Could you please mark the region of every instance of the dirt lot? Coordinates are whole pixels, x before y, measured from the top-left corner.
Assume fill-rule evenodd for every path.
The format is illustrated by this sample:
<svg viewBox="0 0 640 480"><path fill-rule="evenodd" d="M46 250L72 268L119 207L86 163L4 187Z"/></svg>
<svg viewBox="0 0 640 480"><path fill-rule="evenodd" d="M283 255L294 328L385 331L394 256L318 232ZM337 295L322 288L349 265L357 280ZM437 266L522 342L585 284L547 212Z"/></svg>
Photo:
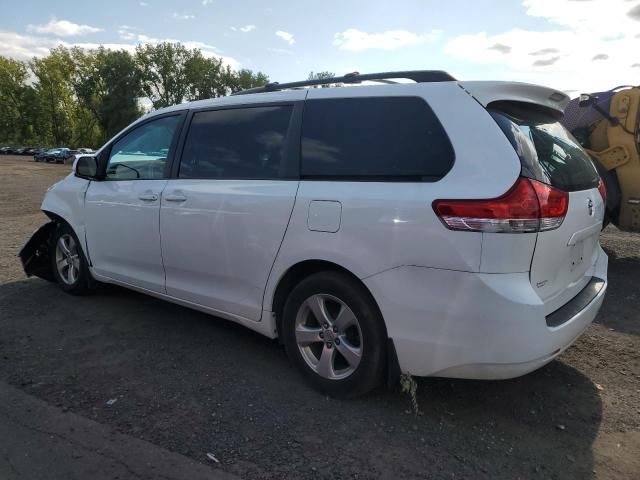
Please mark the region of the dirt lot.
<svg viewBox="0 0 640 480"><path fill-rule="evenodd" d="M32 163L27 157L0 157L0 379L56 407L116 428L122 434L148 441L211 466L247 478L554 478L640 478L640 235L623 234L610 228L601 237L610 258L610 288L597 321L573 347L545 368L513 381L490 382L419 379L418 399L423 416L411 415L409 398L398 392L380 391L355 401L337 401L321 396L307 386L290 365L277 344L230 323L118 288L104 286L95 296L80 298L63 295L54 285L38 279L25 279L15 254L34 229L46 218L37 210L46 187L69 171L69 166ZM213 464L205 456L212 451L221 463Z"/></svg>

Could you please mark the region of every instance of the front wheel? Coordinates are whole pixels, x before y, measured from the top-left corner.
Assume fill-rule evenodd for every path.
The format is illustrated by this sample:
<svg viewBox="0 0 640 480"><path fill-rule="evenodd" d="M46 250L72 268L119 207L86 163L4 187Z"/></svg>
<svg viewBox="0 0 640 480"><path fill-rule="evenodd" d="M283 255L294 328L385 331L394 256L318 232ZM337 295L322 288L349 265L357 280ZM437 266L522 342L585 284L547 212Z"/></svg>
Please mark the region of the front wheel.
<svg viewBox="0 0 640 480"><path fill-rule="evenodd" d="M325 394L338 397L353 396L365 393L378 385L383 377L386 364L386 332L383 320L377 306L365 288L353 278L341 272L321 272L308 277L293 289L284 307L282 327L282 333L287 354L311 383Z"/></svg>
<svg viewBox="0 0 640 480"><path fill-rule="evenodd" d="M83 252L80 244L73 230L67 224L59 224L54 233L51 248L51 253L52 265L54 276L57 282L64 291L73 295L80 295L85 294L90 290L91 278L88 268L88 264Z"/></svg>

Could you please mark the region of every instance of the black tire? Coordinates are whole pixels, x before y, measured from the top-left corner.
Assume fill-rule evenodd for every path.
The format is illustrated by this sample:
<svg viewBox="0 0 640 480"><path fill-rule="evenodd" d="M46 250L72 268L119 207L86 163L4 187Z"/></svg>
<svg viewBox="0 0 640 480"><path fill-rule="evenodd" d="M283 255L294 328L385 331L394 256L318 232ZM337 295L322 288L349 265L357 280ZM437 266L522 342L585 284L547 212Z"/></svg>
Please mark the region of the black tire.
<svg viewBox="0 0 640 480"><path fill-rule="evenodd" d="M598 160L592 157L597 170L604 184L607 196L605 216L603 222L603 228L607 226L609 222L617 224L620 210L621 198L622 197L616 171L607 171L599 162Z"/></svg>
<svg viewBox="0 0 640 480"><path fill-rule="evenodd" d="M281 327L281 332L287 355L312 385L325 394L340 398L361 395L380 385L386 370L386 348L387 336L382 316L375 302L363 285L345 273L332 271L315 273L301 281L291 292L284 306ZM336 379L325 378L315 371L306 361L296 339L296 323L304 303L315 295L324 295L338 299L352 311L356 318L359 326L356 335L362 339L357 342L361 353L359 362L354 371L344 378ZM346 358L340 354L339 340L335 340L334 355L338 355L336 362L342 362L347 368L351 368L346 362ZM315 345L322 351L325 347L324 339ZM343 336L342 348L346 347Z"/></svg>
<svg viewBox="0 0 640 480"><path fill-rule="evenodd" d="M70 226L65 223L59 223L56 228L53 234L50 254L52 265L52 269L54 278L62 290L72 295L84 295L88 293L92 290L93 281L88 268L88 264L80 243L75 233ZM63 279L64 271L61 275L58 266L57 250L59 241L63 237L70 237L75 242L78 264L73 270L78 272L72 279L74 280L69 282L70 279L67 273L67 280Z"/></svg>

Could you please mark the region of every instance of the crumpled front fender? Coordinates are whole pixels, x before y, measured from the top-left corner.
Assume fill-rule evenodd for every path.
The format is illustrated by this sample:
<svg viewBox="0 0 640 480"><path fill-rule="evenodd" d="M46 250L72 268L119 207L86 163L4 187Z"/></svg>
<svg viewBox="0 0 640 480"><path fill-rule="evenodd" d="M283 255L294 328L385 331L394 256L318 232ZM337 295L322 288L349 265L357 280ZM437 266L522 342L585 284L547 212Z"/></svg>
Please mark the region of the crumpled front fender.
<svg viewBox="0 0 640 480"><path fill-rule="evenodd" d="M50 255L51 243L56 226L56 222L51 221L38 228L27 242L22 248L19 253L23 268L27 276L36 276L50 281L54 280L52 269L52 261Z"/></svg>

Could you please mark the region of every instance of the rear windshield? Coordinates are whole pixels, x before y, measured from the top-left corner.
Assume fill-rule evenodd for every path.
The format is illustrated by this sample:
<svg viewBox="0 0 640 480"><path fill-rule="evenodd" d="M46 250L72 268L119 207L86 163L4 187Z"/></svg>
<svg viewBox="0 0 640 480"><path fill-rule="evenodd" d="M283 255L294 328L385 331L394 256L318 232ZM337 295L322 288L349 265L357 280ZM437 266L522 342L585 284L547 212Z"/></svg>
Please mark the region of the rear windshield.
<svg viewBox="0 0 640 480"><path fill-rule="evenodd" d="M525 104L513 103L501 103L498 108L490 108L491 114L516 150L521 160L523 175L540 181L565 191L585 190L597 187L599 180L597 172L590 158L577 141L559 122L554 116L547 112Z"/></svg>

